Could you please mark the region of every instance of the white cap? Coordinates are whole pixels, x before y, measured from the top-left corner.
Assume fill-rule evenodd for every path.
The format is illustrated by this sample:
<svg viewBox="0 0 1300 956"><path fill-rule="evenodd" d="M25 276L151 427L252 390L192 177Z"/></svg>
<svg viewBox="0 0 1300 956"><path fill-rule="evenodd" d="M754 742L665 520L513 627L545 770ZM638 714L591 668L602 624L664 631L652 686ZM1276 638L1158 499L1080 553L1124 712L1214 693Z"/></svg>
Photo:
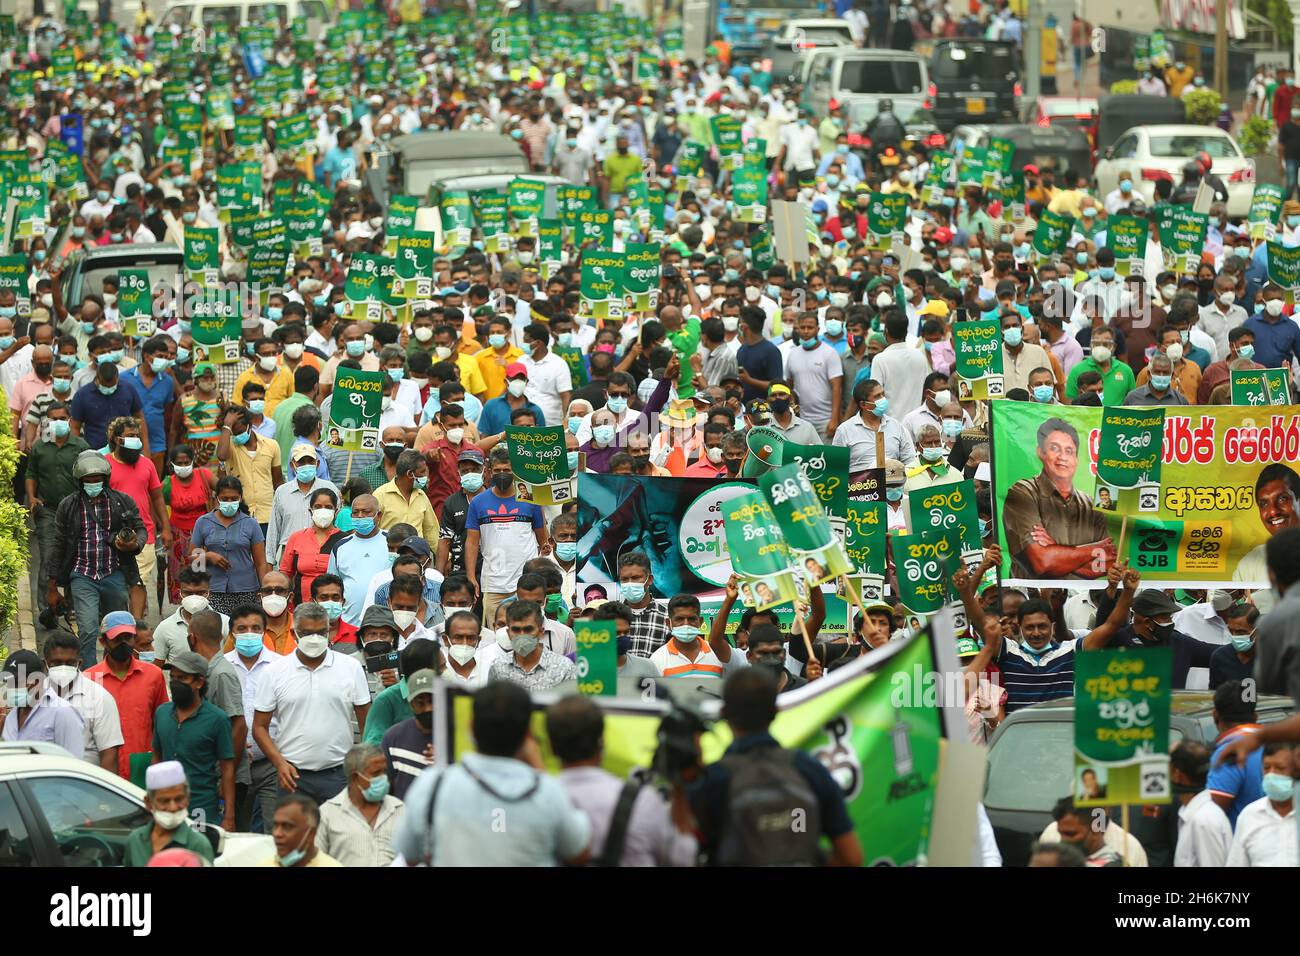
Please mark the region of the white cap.
<svg viewBox="0 0 1300 956"><path fill-rule="evenodd" d="M146 790L152 792L163 789L186 784L187 780L183 766L179 761L172 760L150 765L146 771Z"/></svg>
<svg viewBox="0 0 1300 956"><path fill-rule="evenodd" d="M991 483L992 479L990 464L987 462L980 462L977 466L974 476L974 480L982 481Z"/></svg>

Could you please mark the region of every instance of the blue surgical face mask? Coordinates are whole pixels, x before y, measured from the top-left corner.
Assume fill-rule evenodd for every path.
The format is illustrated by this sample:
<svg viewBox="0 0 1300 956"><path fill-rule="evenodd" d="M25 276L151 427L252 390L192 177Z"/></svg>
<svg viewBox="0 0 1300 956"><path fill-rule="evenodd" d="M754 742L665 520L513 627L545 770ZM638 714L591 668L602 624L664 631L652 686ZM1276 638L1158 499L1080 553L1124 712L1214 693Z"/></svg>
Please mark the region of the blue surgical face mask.
<svg viewBox="0 0 1300 956"><path fill-rule="evenodd" d="M117 385L110 386L98 385L98 389L101 394L105 396L112 396L117 390Z"/></svg>
<svg viewBox="0 0 1300 956"><path fill-rule="evenodd" d="M570 471L576 471L579 464L579 452L575 451L567 452L567 460Z"/></svg>
<svg viewBox="0 0 1300 956"><path fill-rule="evenodd" d="M945 437L950 438L954 438L961 434L964 426L963 420L959 419L944 419L942 423L942 432Z"/></svg>
<svg viewBox="0 0 1300 956"><path fill-rule="evenodd" d="M239 512L240 501L218 501L218 509L221 515L228 518L233 517Z"/></svg>
<svg viewBox="0 0 1300 956"><path fill-rule="evenodd" d="M840 320L830 320L828 319L825 324L825 330L827 335L833 337L839 336L844 331L844 323Z"/></svg>
<svg viewBox="0 0 1300 956"><path fill-rule="evenodd" d="M497 333L489 336L489 342L490 346L496 349L504 348L506 344L506 335Z"/></svg>
<svg viewBox="0 0 1300 956"><path fill-rule="evenodd" d="M1273 802L1282 803L1292 800L1294 792L1294 779L1288 775L1271 772L1263 774L1262 784L1265 796Z"/></svg>
<svg viewBox="0 0 1300 956"><path fill-rule="evenodd" d="M616 415L620 415L626 411L628 406L628 398L621 397L610 397L607 401L606 406L609 411Z"/></svg>
<svg viewBox="0 0 1300 956"><path fill-rule="evenodd" d="M268 306L266 312L268 319L274 322L279 322L283 317L283 308L279 306Z"/></svg>
<svg viewBox="0 0 1300 956"><path fill-rule="evenodd" d="M570 433L576 435L580 429L583 418L571 416L567 420L567 425Z"/></svg>
<svg viewBox="0 0 1300 956"><path fill-rule="evenodd" d="M637 582L621 583L620 586L621 595L625 601L631 604L636 604L641 602L646 596L646 584Z"/></svg>
<svg viewBox="0 0 1300 956"><path fill-rule="evenodd" d="M1287 223L1291 228L1300 227L1300 215L1287 215Z"/></svg>
<svg viewBox="0 0 1300 956"><path fill-rule="evenodd" d="M263 638L261 634L236 635L235 642L236 651L241 655L245 657L253 657L259 654L264 647Z"/></svg>
<svg viewBox="0 0 1300 956"><path fill-rule="evenodd" d="M612 442L615 432L614 426L609 425L595 426L592 431L594 440L599 444L607 446Z"/></svg>
<svg viewBox="0 0 1300 956"><path fill-rule="evenodd" d="M807 339L800 342L801 347L805 350L811 351L817 349L821 343L819 339L815 338Z"/></svg>
<svg viewBox="0 0 1300 956"><path fill-rule="evenodd" d="M105 486L103 482L96 482L94 483L83 483L82 488L88 497L94 498L100 495L103 491Z"/></svg>
<svg viewBox="0 0 1300 956"><path fill-rule="evenodd" d="M253 415L263 414L265 409L265 402L264 398L259 400L249 400L247 404L248 409Z"/></svg>
<svg viewBox="0 0 1300 956"><path fill-rule="evenodd" d="M1088 263L1089 257L1088 252L1077 252L1075 256L1076 262L1080 266L1084 266Z"/></svg>
<svg viewBox="0 0 1300 956"><path fill-rule="evenodd" d="M886 487L886 496L888 501L895 502L901 500L904 494L904 488L900 486L895 487Z"/></svg>
<svg viewBox="0 0 1300 956"><path fill-rule="evenodd" d="M183 364L189 361L191 354L189 349L182 347L177 347L177 363Z"/></svg>
<svg viewBox="0 0 1300 956"><path fill-rule="evenodd" d="M343 607L341 602L335 601L320 601L319 603L325 608L329 621L337 621L341 616Z"/></svg>
<svg viewBox="0 0 1300 956"><path fill-rule="evenodd" d="M303 465L297 467L295 471L295 476L300 483L310 483L315 481L318 469L316 465Z"/></svg>
<svg viewBox="0 0 1300 956"><path fill-rule="evenodd" d="M461 476L460 480L462 489L471 494L475 493L481 490L484 482L483 475L478 472L472 472Z"/></svg>
<svg viewBox="0 0 1300 956"><path fill-rule="evenodd" d="M885 416L889 408L889 400L886 396L874 401L873 408L873 413L879 417Z"/></svg>
<svg viewBox="0 0 1300 956"><path fill-rule="evenodd" d="M401 381L404 376L404 369L401 368L388 369L388 375L391 381Z"/></svg>
<svg viewBox="0 0 1300 956"><path fill-rule="evenodd" d="M151 370L156 374L162 374L169 366L169 361L165 358L156 358L151 361Z"/></svg>
<svg viewBox="0 0 1300 956"><path fill-rule="evenodd" d="M354 340L346 343L345 349L348 355L353 358L360 358L365 352L365 342L362 340Z"/></svg>
<svg viewBox="0 0 1300 956"><path fill-rule="evenodd" d="M1238 352L1239 357L1249 360L1253 359L1255 352L1253 344L1239 345Z"/></svg>
<svg viewBox="0 0 1300 956"><path fill-rule="evenodd" d="M989 535L991 528L991 521L980 518L978 521L980 538L985 538Z"/></svg>
<svg viewBox="0 0 1300 956"><path fill-rule="evenodd" d="M1020 345L1022 340L1022 331L1020 327L1012 327L1004 330L1003 335L1005 344L1011 347L1016 347Z"/></svg>
<svg viewBox="0 0 1300 956"><path fill-rule="evenodd" d="M1038 385L1033 388L1033 395L1036 402L1041 403L1048 403L1052 399L1054 392L1053 386L1049 385Z"/></svg>
<svg viewBox="0 0 1300 956"><path fill-rule="evenodd" d="M1150 385L1157 391L1163 391L1169 389L1171 382L1171 375L1162 375L1152 374L1150 377Z"/></svg>
<svg viewBox="0 0 1300 956"><path fill-rule="evenodd" d="M555 553L558 558L566 563L575 560L577 555L577 542L557 542L555 545Z"/></svg>
<svg viewBox="0 0 1300 956"><path fill-rule="evenodd" d="M1104 266L1098 268L1098 274L1101 279L1105 281L1110 281L1115 278L1116 270L1112 267Z"/></svg>
<svg viewBox="0 0 1300 956"><path fill-rule="evenodd" d="M231 440L234 444L241 446L247 445L250 439L252 432L250 428L238 435L232 435Z"/></svg>
<svg viewBox="0 0 1300 956"><path fill-rule="evenodd" d="M355 518L354 516L353 521L354 528L358 535L365 537L370 535L375 529L375 519L372 517Z"/></svg>

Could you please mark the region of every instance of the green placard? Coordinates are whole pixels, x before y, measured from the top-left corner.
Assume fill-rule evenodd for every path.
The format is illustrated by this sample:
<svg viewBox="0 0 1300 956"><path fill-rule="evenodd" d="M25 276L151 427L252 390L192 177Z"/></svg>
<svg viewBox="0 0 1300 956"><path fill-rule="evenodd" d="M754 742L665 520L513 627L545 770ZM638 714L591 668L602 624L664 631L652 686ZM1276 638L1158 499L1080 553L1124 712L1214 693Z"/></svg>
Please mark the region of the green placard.
<svg viewBox="0 0 1300 956"><path fill-rule="evenodd" d="M1057 214L1045 209L1041 211L1032 241L1033 249L1041 260L1046 260L1063 253L1073 229L1074 217Z"/></svg>
<svg viewBox="0 0 1300 956"><path fill-rule="evenodd" d="M620 318L624 315L623 288L623 276L626 265L625 254L594 250L586 250L582 256L580 277L583 306L594 318Z"/></svg>
<svg viewBox="0 0 1300 956"><path fill-rule="evenodd" d="M152 291L148 270L142 269L121 269L118 273L119 286L118 295L119 316L122 323L122 334L128 337L148 337L155 334L157 327L153 317Z"/></svg>
<svg viewBox="0 0 1300 956"><path fill-rule="evenodd" d="M957 322L952 327L956 374L963 379L971 381L1003 374L1002 336L999 319Z"/></svg>
<svg viewBox="0 0 1300 956"><path fill-rule="evenodd" d="M569 369L572 383L576 389L585 386L589 382L584 354L579 348L554 344L550 350L564 360Z"/></svg>
<svg viewBox="0 0 1300 956"><path fill-rule="evenodd" d="M433 282L433 264L436 257L435 234L431 232L413 231L399 236L396 263L396 275L401 284L402 298L424 298L432 294Z"/></svg>
<svg viewBox="0 0 1300 956"><path fill-rule="evenodd" d="M908 207L908 196L903 193L871 193L867 216L868 231L872 234L873 240L870 248L882 251L891 251L895 236L901 237L906 220Z"/></svg>
<svg viewBox="0 0 1300 956"><path fill-rule="evenodd" d="M309 118L304 115L298 115L281 120L276 131L276 145L278 150L295 154L310 146L312 139L312 127Z"/></svg>
<svg viewBox="0 0 1300 956"><path fill-rule="evenodd" d="M573 472L569 469L564 426L528 427L507 426L506 431L506 442L513 473L517 481L533 486L541 486L570 478Z"/></svg>
<svg viewBox="0 0 1300 956"><path fill-rule="evenodd" d="M1289 373L1286 368L1271 369L1237 370L1231 371L1231 400L1233 405L1290 405Z"/></svg>
<svg viewBox="0 0 1300 956"><path fill-rule="evenodd" d="M958 164L958 186L976 186L984 189L986 185L986 177L996 175L996 171L988 169L988 149L964 146Z"/></svg>
<svg viewBox="0 0 1300 956"><path fill-rule="evenodd" d="M1293 305L1300 300L1300 246L1288 247L1279 242L1269 241L1266 247L1267 274L1270 281L1279 285L1285 290L1287 303Z"/></svg>
<svg viewBox="0 0 1300 956"><path fill-rule="evenodd" d="M846 556L860 574L886 575L888 570L886 547L887 537L887 504L883 501L867 502L850 500L846 503L845 542Z"/></svg>
<svg viewBox="0 0 1300 956"><path fill-rule="evenodd" d="M1138 408L1108 406L1103 409L1097 457L1097 479L1117 488L1132 488L1148 484L1159 484L1162 458L1165 411L1163 407Z"/></svg>
<svg viewBox="0 0 1300 956"><path fill-rule="evenodd" d="M20 254L16 255L0 256L0 290L12 291L16 298L20 300L29 300L28 285L29 266L26 255Z"/></svg>
<svg viewBox="0 0 1300 956"><path fill-rule="evenodd" d="M597 196L595 187L587 186L560 186L557 191L557 198L559 217L564 224L571 227L576 227L579 213L584 209L593 208L597 202Z"/></svg>
<svg viewBox="0 0 1300 956"><path fill-rule="evenodd" d="M1200 260L1208 229L1208 214L1193 212L1189 206L1168 206L1162 208L1158 225L1158 231L1166 268L1180 275L1196 273L1200 265Z"/></svg>
<svg viewBox="0 0 1300 956"><path fill-rule="evenodd" d="M577 656L577 672L578 690L580 694L598 696L617 696L618 661L617 642L617 626L615 621L575 620L574 627Z"/></svg>
<svg viewBox="0 0 1300 956"><path fill-rule="evenodd" d="M379 421L382 409L382 400L388 380L387 372L340 368L336 371L333 389L330 395L330 411L328 429L324 443L326 447L351 451L376 451L379 447Z"/></svg>
<svg viewBox="0 0 1300 956"><path fill-rule="evenodd" d="M485 241L485 252L503 254L510 250L510 240L508 218L508 195L502 191L478 191L471 196L475 210L475 214Z"/></svg>
<svg viewBox="0 0 1300 956"><path fill-rule="evenodd" d="M1107 244L1115 254L1117 272L1123 276L1143 276L1145 271L1145 257L1149 231L1149 222L1144 218L1117 215L1108 217L1106 221Z"/></svg>
<svg viewBox="0 0 1300 956"><path fill-rule="evenodd" d="M1003 205L1002 218L1004 222L1020 223L1026 218L1025 184L1023 172L1016 171L1002 177L1002 181L999 191L1001 201Z"/></svg>
<svg viewBox="0 0 1300 956"><path fill-rule="evenodd" d="M191 329L195 347L194 362L207 361L216 364L225 364L238 361L240 357L241 313L238 294L236 290L216 289L204 289L201 294L187 298L186 306L190 312Z"/></svg>
<svg viewBox="0 0 1300 956"><path fill-rule="evenodd" d="M517 238L536 236L536 222L543 212L545 196L545 184L541 181L517 178L509 184L507 196L507 214L511 224L511 234Z"/></svg>
<svg viewBox="0 0 1300 956"><path fill-rule="evenodd" d="M999 182L1011 173L1015 147L1013 142L1005 138L992 137L987 148L986 165L987 170L998 174Z"/></svg>
<svg viewBox="0 0 1300 956"><path fill-rule="evenodd" d="M185 247L185 268L190 274L219 269L220 263L219 236L218 230L191 226L185 226L183 235Z"/></svg>
<svg viewBox="0 0 1300 956"><path fill-rule="evenodd" d="M845 517L848 500L848 481L850 450L846 447L822 445L804 445L785 442L782 447L781 464L793 463L801 467L822 506L829 516Z"/></svg>
<svg viewBox="0 0 1300 956"><path fill-rule="evenodd" d="M538 219L537 258L541 263L558 266L562 260L563 242L563 225L562 220L558 219Z"/></svg>
<svg viewBox="0 0 1300 956"><path fill-rule="evenodd" d="M963 553L982 549L976 500L973 480L967 480L914 491L908 494L910 531L930 530L940 533L956 533L952 541Z"/></svg>
<svg viewBox="0 0 1300 956"><path fill-rule="evenodd" d="M930 164L922 190L922 200L925 205L932 206L941 205L946 188L951 185L953 157L950 153L940 150L931 153L929 157Z"/></svg>
<svg viewBox="0 0 1300 956"><path fill-rule="evenodd" d="M727 545L734 571L742 578L741 597L746 605L760 610L792 601L797 596L797 587L791 564L792 557L772 508L765 497L758 492L747 492L723 502L722 506Z"/></svg>
<svg viewBox="0 0 1300 956"><path fill-rule="evenodd" d="M798 464L790 462L759 477L758 485L768 499L792 555L793 562L813 587L853 570L810 481Z"/></svg>
<svg viewBox="0 0 1300 956"><path fill-rule="evenodd" d="M901 603L912 612L920 614L935 613L947 602L948 583L957 567L958 557L953 535L944 531L923 528L908 535L893 537L893 559Z"/></svg>
<svg viewBox="0 0 1300 956"><path fill-rule="evenodd" d="M710 118L710 125L712 136L720 157L719 164L720 169L739 169L743 161L742 148L742 133L743 123L740 118L730 115L718 115Z"/></svg>
<svg viewBox="0 0 1300 956"><path fill-rule="evenodd" d="M254 244L254 231L255 225L261 216L259 208L252 206L246 207L232 207L224 211L227 215L231 240L233 244L247 250L252 248Z"/></svg>
<svg viewBox="0 0 1300 956"><path fill-rule="evenodd" d="M750 223L764 223L767 218L768 188L766 168L761 165L757 166L744 165L733 173L732 182L732 203L734 207L736 221Z"/></svg>
<svg viewBox="0 0 1300 956"><path fill-rule="evenodd" d="M1127 548L1128 556L1120 555L1121 560L1125 558L1134 569L1143 574L1159 572L1167 576L1178 571L1180 546L1184 530L1184 521L1140 518L1131 522Z"/></svg>
<svg viewBox="0 0 1300 956"><path fill-rule="evenodd" d="M1275 237L1277 224L1280 220L1281 210L1285 195L1282 185L1272 183L1256 182L1248 215L1251 239L1254 243L1264 239L1271 240Z"/></svg>
<svg viewBox="0 0 1300 956"><path fill-rule="evenodd" d="M1162 804L1170 802L1169 739L1171 700L1172 650L1168 646L1086 651L1075 655L1074 721L1075 753L1072 789L1076 806L1098 806Z"/></svg>
<svg viewBox="0 0 1300 956"><path fill-rule="evenodd" d="M653 243L627 243L625 247L623 268L621 274L622 291L631 297L631 310L637 313L653 312L657 309L661 270L661 245Z"/></svg>
<svg viewBox="0 0 1300 956"><path fill-rule="evenodd" d="M612 244L613 234L613 211L595 208L586 208L578 212L575 224L575 245L584 246L590 244L597 248L605 248Z"/></svg>

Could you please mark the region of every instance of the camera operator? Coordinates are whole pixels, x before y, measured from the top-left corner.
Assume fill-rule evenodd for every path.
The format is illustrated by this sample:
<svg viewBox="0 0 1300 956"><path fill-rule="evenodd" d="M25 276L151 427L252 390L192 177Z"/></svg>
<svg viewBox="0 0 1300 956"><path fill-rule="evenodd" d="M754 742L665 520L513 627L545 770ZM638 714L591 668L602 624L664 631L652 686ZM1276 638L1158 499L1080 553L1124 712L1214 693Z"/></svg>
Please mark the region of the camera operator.
<svg viewBox="0 0 1300 956"><path fill-rule="evenodd" d="M729 676L724 684L722 713L735 738L721 760L702 769L687 791L710 865L808 865L861 866L863 859L862 849L848 815L843 793L825 768L809 754L781 747L767 729L776 715L777 685L767 667L748 667ZM831 840L830 859L823 858L821 836Z"/></svg>
<svg viewBox="0 0 1300 956"><path fill-rule="evenodd" d="M698 845L692 833L693 825L689 805L680 782L675 780L669 804L657 792L639 780L624 781L600 767L603 747L604 718L598 706L588 698L570 695L549 708L546 719L549 744L563 766L558 778L575 806L591 818L593 833L591 851L594 863L605 866L694 866Z"/></svg>

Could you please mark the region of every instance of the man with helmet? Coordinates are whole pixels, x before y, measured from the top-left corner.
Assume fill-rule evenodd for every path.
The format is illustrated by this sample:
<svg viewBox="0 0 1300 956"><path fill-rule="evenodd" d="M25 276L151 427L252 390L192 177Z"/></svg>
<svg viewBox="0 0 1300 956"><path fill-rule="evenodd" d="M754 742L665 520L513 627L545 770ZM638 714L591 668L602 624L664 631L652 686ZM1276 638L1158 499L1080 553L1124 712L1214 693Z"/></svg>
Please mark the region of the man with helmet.
<svg viewBox="0 0 1300 956"><path fill-rule="evenodd" d="M69 598L76 613L83 670L96 664L97 624L109 611L126 610L128 588L141 582L135 557L147 543L147 537L139 509L130 497L108 487L111 467L100 453L88 450L79 455L73 466L73 477L80 490L62 500L57 507L46 599L54 609Z"/></svg>

